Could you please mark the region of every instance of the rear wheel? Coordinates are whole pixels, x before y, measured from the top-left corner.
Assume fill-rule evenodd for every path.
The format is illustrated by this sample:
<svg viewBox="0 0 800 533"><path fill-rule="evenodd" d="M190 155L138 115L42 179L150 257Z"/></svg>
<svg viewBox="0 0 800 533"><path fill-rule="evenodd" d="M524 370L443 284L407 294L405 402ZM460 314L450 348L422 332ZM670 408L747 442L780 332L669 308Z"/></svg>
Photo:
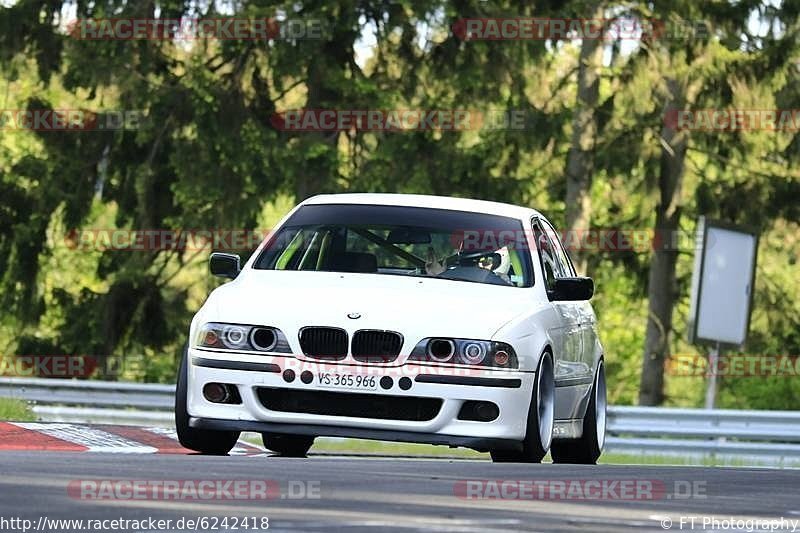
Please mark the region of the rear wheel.
<svg viewBox="0 0 800 533"><path fill-rule="evenodd" d="M262 439L265 447L270 450L275 452L282 456L291 457L305 457L314 442L314 437L310 436L280 434L266 433L262 433Z"/></svg>
<svg viewBox="0 0 800 533"><path fill-rule="evenodd" d="M188 350L185 346L178 373L174 409L176 430L180 444L186 448L208 455L226 455L237 444L240 435L239 431L221 431L192 428L189 425L189 417L187 409L188 371Z"/></svg>
<svg viewBox="0 0 800 533"><path fill-rule="evenodd" d="M526 436L521 450L512 451L504 450L491 450L490 454L494 462L540 463L547 452L552 440L554 413L554 381L552 355L545 353L542 357L536 375L531 403L529 409L526 427Z"/></svg>
<svg viewBox="0 0 800 533"><path fill-rule="evenodd" d="M583 433L581 438L554 442L551 449L551 455L555 463L588 464L595 464L602 453L605 438L606 424L606 386L603 361L600 361L597 371L589 404L583 420Z"/></svg>

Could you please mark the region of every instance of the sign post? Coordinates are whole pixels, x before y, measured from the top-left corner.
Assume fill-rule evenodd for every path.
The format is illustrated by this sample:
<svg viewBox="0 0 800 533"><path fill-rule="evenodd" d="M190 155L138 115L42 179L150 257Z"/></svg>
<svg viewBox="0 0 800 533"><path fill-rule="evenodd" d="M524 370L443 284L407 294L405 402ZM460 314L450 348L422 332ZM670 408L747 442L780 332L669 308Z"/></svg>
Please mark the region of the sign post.
<svg viewBox="0 0 800 533"><path fill-rule="evenodd" d="M717 343L710 348L708 358L708 367L710 370L709 379L706 390L704 407L707 409L713 409L715 406L719 366L719 359L721 351L719 342Z"/></svg>
<svg viewBox="0 0 800 533"><path fill-rule="evenodd" d="M700 247L695 256L692 282L691 303L689 319L689 341L695 344L710 344L709 359L709 377L705 400L705 408L714 408L718 381L719 361L723 347L739 348L745 343L749 327L758 242L758 235L756 231L745 228L708 220L701 216L698 221L697 236Z"/></svg>

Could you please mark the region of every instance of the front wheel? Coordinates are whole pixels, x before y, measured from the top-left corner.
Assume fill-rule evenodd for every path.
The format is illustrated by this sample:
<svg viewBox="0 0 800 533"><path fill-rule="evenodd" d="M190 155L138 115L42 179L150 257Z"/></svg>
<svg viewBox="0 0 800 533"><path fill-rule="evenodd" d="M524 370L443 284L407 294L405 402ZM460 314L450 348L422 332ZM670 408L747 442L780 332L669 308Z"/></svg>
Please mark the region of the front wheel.
<svg viewBox="0 0 800 533"><path fill-rule="evenodd" d="M587 464L595 464L602 453L605 438L606 426L606 385L604 373L604 366L601 359L598 367L589 404L583 420L583 432L581 438L571 440L555 441L552 446L551 453L554 463Z"/></svg>
<svg viewBox="0 0 800 533"><path fill-rule="evenodd" d="M262 433L262 438L265 448L273 451L282 456L289 457L305 457L314 442L314 437L309 436L280 434L266 433Z"/></svg>
<svg viewBox="0 0 800 533"><path fill-rule="evenodd" d="M490 454L493 462L540 463L550 447L552 439L554 416L554 378L552 357L548 352L542 356L536 375L531 403L529 409L526 427L526 436L521 450L516 451L500 450L491 450Z"/></svg>
<svg viewBox="0 0 800 533"><path fill-rule="evenodd" d="M179 442L184 447L208 455L227 455L238 441L241 432L235 431L222 431L198 429L189 426L189 415L187 409L188 370L188 348L185 346L178 372L174 409L176 430Z"/></svg>

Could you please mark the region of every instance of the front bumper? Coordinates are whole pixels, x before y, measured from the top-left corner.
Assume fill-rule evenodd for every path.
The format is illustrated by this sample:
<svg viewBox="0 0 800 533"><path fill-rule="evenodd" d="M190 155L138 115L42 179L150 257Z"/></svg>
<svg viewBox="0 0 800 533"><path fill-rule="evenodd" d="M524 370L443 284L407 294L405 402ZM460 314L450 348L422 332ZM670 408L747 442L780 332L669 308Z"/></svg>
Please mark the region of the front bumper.
<svg viewBox="0 0 800 533"><path fill-rule="evenodd" d="M356 427L297 424L286 424L267 422L199 418L191 417L189 423L190 427L201 429L263 432L281 434L354 438L373 440L378 440L464 447L482 451L487 451L496 449L518 451L522 449L522 442L518 440L494 438L432 434L408 431L382 430L360 428Z"/></svg>
<svg viewBox="0 0 800 533"><path fill-rule="evenodd" d="M416 364L407 364L398 366L302 361L290 356L232 353L189 348L187 406L191 426L201 428L360 438L463 446L483 450L495 448L514 449L524 438L535 373L530 372L473 369L456 371ZM270 410L265 407L258 395L259 388L306 391L342 392L349 395L361 393L413 398L429 398L441 400L441 406L432 418L424 420L405 420L371 417L368 409L360 416L340 416ZM374 375L377 381L384 376L392 376L393 386L386 391L380 387L373 391L339 390L320 386L319 372L330 371L331 367L348 373ZM460 420L458 416L464 403L471 400L492 402L499 408L499 415L491 422ZM222 404L207 402L202 393L203 385L213 382L231 384L237 387L242 404ZM406 391L399 387L400 376L410 378L411 386ZM290 383L284 379L283 372L291 368L297 377ZM305 384L299 377L308 370L314 378Z"/></svg>

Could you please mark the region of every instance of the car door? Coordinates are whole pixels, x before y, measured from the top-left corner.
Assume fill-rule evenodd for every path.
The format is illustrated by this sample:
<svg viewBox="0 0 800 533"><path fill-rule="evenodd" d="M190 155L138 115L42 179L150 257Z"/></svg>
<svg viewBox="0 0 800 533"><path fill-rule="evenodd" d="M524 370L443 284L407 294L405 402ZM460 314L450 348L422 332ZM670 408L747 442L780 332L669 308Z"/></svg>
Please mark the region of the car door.
<svg viewBox="0 0 800 533"><path fill-rule="evenodd" d="M582 382L593 377L592 365L596 340L595 325L595 317L589 301L562 302L562 305L568 309L569 330L574 337L569 349L574 350L574 357L570 360L572 364L567 379L574 382ZM577 275L574 266L557 233L550 223L542 218L541 222L548 237L552 240L556 258L561 264L560 271L567 277L573 277Z"/></svg>
<svg viewBox="0 0 800 533"><path fill-rule="evenodd" d="M571 302L560 302L551 300L551 306L557 316L558 327L549 333L554 343L554 370L556 383L570 380L573 376L575 367L580 361L580 347L579 328L575 309ZM568 273L564 268L564 264L558 257L559 253L552 235L548 233L546 227L539 218L532 221L537 251L541 264L546 292L550 296L555 287L555 280L560 277L567 277Z"/></svg>

